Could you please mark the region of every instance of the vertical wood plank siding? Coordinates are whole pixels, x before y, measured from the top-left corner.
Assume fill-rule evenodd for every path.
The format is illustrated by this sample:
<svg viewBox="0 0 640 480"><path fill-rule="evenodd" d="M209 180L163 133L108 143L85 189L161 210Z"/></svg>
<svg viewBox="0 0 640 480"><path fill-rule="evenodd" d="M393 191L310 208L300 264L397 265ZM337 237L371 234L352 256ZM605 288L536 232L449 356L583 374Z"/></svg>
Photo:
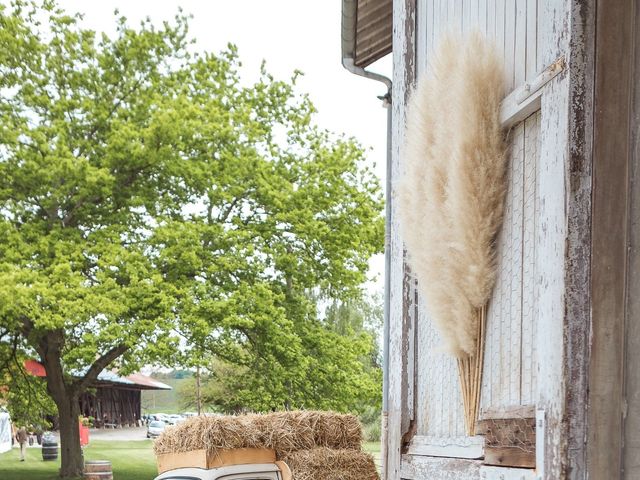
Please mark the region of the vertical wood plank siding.
<svg viewBox="0 0 640 480"><path fill-rule="evenodd" d="M544 460L544 479L562 479L566 449L564 432L565 384L564 369L565 300L566 276L565 266L567 251L567 195L566 186L569 104L569 86L567 74L555 78L546 86L542 97L539 165L537 178L539 212L536 236L536 273L535 296L537 303L537 349L539 361L536 407L544 411L546 430L537 432L542 444L542 452L537 452ZM569 32L567 27L570 5L566 1L552 0L540 0L538 19L542 65L548 65L562 55L568 54Z"/></svg>
<svg viewBox="0 0 640 480"><path fill-rule="evenodd" d="M399 234L398 215L392 191L390 208L391 214L390 249L391 257L389 312L390 320L388 427L388 438L387 458L382 460L385 466L384 479L400 479L401 457L404 448L403 441L411 426L412 420L407 402L410 397L414 398L413 393L416 378L414 369L412 377L408 376L409 364L415 362L415 358L409 358L409 352L414 352L413 348L415 329L411 323L415 319L407 313L412 311L413 300L405 287L406 283L403 241ZM393 55L392 150L391 167L393 178L397 178L403 169L400 161L404 140L405 106L415 75L415 0L393 0Z"/></svg>
<svg viewBox="0 0 640 480"><path fill-rule="evenodd" d="M564 437L566 452L556 452L567 457L554 462L563 464L563 469L557 473L558 477L583 480L587 478L586 457L588 371L591 318L590 272L591 266L591 227L593 115L595 22L595 0L573 1L570 13L570 37L568 71L568 97L569 111L567 135L568 164L565 168L566 185L567 231L565 268L564 371L564 422L557 427L560 438ZM547 470L553 459L552 455L548 454ZM538 58L542 55L539 49Z"/></svg>
<svg viewBox="0 0 640 480"><path fill-rule="evenodd" d="M628 213L631 115L633 64L629 55L634 52L633 36L634 2L606 2L599 0L597 4L596 30L593 174L596 180L593 186L592 244L592 331L591 358L589 366L589 419L587 467L589 478L622 478L622 467L624 392L625 298L627 283ZM628 293L636 297L637 291ZM628 415L638 415L637 411Z"/></svg>
<svg viewBox="0 0 640 480"><path fill-rule="evenodd" d="M488 307L484 376L482 389L480 419L487 412L507 411L519 406L535 404L537 357L535 353L535 307L533 287L535 283L536 166L538 154L538 135L541 116L539 111L514 128L511 134L507 192L504 224L497 241L498 261L498 274L496 284Z"/></svg>
<svg viewBox="0 0 640 480"><path fill-rule="evenodd" d="M640 224L640 86L637 80L633 85L631 109L630 150L631 160L629 192L631 196L629 200L629 242L626 315L626 356L625 397L627 405L624 429L624 480L640 479L640 416L634 412L640 412L640 375L638 369L640 365L640 294ZM633 45L640 45L640 7L635 12ZM636 48L632 62L636 77L640 71L640 48Z"/></svg>
<svg viewBox="0 0 640 480"><path fill-rule="evenodd" d="M425 53L417 58L419 64L426 64L433 49L437 47L440 38L447 33L457 34L474 30L479 30L495 40L496 45L502 54L507 72L507 90L512 90L525 80L534 78L544 67L540 58L538 45L541 32L539 26L539 4L542 0L419 0L419 4L423 6L417 22L426 29L424 39L427 43Z"/></svg>
<svg viewBox="0 0 640 480"><path fill-rule="evenodd" d="M588 357L591 300L590 295L591 156L593 97L593 57L595 0L418 0L416 23L412 0L394 0L394 109L393 168L395 175L402 171L401 152L404 130L404 106L414 71L414 42L418 39L416 65L419 75L424 74L443 35L480 29L493 39L504 61L510 91L533 79L546 67L564 56L568 68L542 88L541 110L514 127L510 136L511 166L509 176L510 187L506 226L500 234L500 274L490 307L481 408L486 409L533 405L544 412L545 429L537 433L542 443L536 473L546 480L586 478L587 399ZM392 236L392 339L390 419L390 448L387 479L479 479L482 471L496 479L495 470L483 470L477 455L478 439L463 437L462 407L454 362L435 351L439 341L422 300L418 299L417 345L410 348L412 322L406 312L416 312L403 292L404 256L395 215ZM415 388L406 376L409 351L417 355L415 395L416 411L406 405L408 395L402 388ZM409 415L415 414L417 433L409 452L401 457ZM640 451L640 436L628 431L629 453ZM614 478L606 474L592 474L589 478ZM629 327L635 332L640 330L640 321ZM607 58L615 64L616 56L612 51ZM630 386L640 392L640 380ZM449 452L449 456L469 458L436 458ZM630 427L640 424L628 419ZM632 464L637 457L626 457Z"/></svg>
<svg viewBox="0 0 640 480"><path fill-rule="evenodd" d="M535 357L532 294L533 277L528 278L527 311L523 311L523 274L534 275L534 221L524 216L535 214L535 206L531 204L532 194L525 191L525 153L528 157L526 164L534 166L526 169L528 179L527 188L535 190L535 158L539 151L535 146L540 116L529 121L528 129L523 122L512 133L515 175L511 176L513 183L507 208L506 228L501 235L503 246L500 250L502 276L490 307L484 389L482 394L484 408L516 406L526 403L532 404L535 393ZM429 69L428 62L443 35L448 33L457 34L478 29L494 39L504 60L508 78L508 91L513 89L538 73L538 0L467 0L459 1L437 0L418 0L417 40L427 45L418 44L418 74L422 75ZM419 299L418 343L419 347L418 366L417 431L420 436L459 437L464 435L462 404L454 361L437 351L440 340L428 316L423 299ZM525 193L530 201L525 211L524 203ZM525 252L525 231L529 236ZM522 262L526 252L528 262ZM529 324L523 327L524 317ZM494 398L490 403L484 398Z"/></svg>

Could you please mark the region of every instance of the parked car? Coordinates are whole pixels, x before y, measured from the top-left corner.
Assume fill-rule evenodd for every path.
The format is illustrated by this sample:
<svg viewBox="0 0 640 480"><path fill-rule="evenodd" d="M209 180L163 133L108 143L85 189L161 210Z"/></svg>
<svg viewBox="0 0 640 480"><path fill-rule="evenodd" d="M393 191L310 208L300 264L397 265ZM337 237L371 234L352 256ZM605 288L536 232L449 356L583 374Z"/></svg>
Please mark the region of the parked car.
<svg viewBox="0 0 640 480"><path fill-rule="evenodd" d="M166 426L165 422L158 420L150 422L147 428L147 438L156 438L164 431Z"/></svg>
<svg viewBox="0 0 640 480"><path fill-rule="evenodd" d="M184 420L184 419L181 415L175 414L171 414L166 417L165 422L169 425L175 425L180 422Z"/></svg>
<svg viewBox="0 0 640 480"><path fill-rule="evenodd" d="M155 416L156 420L166 422L164 423L168 423L168 421L169 415L164 413L156 413Z"/></svg>
<svg viewBox="0 0 640 480"><path fill-rule="evenodd" d="M284 472L278 465L269 463L271 464L252 464L228 466L210 469L194 468L180 468L166 472L156 477L155 480L225 480L229 479L238 480L291 480L291 473L287 467Z"/></svg>

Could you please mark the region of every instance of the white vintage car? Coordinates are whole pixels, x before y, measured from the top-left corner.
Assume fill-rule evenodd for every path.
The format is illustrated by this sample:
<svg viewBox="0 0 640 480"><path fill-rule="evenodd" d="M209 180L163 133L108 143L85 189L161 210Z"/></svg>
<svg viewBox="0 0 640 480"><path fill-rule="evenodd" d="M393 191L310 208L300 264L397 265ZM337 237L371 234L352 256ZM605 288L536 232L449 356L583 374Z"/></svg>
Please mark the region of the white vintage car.
<svg viewBox="0 0 640 480"><path fill-rule="evenodd" d="M285 465L278 462L278 465L273 463L257 464L250 464L226 466L211 469L195 468L179 468L165 472L156 477L155 480L291 480L291 472Z"/></svg>

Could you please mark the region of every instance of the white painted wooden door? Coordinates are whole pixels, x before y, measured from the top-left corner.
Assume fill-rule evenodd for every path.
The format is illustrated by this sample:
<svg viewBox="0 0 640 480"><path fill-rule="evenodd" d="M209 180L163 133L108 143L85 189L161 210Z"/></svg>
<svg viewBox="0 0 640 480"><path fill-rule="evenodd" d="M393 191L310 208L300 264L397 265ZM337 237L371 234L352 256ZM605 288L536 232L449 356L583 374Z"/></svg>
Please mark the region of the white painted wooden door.
<svg viewBox="0 0 640 480"><path fill-rule="evenodd" d="M498 240L498 279L488 310L484 374L481 401L481 415L535 405L537 362L535 348L536 320L534 291L536 216L536 167L538 155L538 133L540 129L540 112L534 113L513 127L509 136L509 190L507 196L504 226ZM534 79L543 68L539 49L538 0L418 0L416 16L417 28L417 71L419 76L428 72L430 59L445 33L461 34L478 29L494 40L504 62L507 80L507 90L511 91ZM438 351L440 340L428 315L427 307L420 298L418 312L417 405L416 414L417 432L408 451L415 454L468 458L482 457L482 438L465 437L462 405L456 362Z"/></svg>

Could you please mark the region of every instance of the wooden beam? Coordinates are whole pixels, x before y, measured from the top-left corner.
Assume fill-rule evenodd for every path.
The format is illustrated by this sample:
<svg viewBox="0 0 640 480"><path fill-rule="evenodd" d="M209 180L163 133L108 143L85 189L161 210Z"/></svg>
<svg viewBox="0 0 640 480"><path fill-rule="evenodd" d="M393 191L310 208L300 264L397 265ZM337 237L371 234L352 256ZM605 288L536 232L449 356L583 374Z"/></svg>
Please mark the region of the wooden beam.
<svg viewBox="0 0 640 480"><path fill-rule="evenodd" d="M390 247L391 259L389 305L389 366L388 427L386 455L382 458L383 468L382 477L389 480L400 478L402 449L410 434L415 416L415 363L416 359L415 342L415 313L413 282L408 279L404 259L404 246L399 232L398 213L393 201L394 193L389 197L391 216ZM401 159L404 142L405 107L415 79L415 45L416 7L415 0L395 0L393 4L393 61L394 67L392 101L392 122L393 126L391 168L391 178L398 178L402 171Z"/></svg>
<svg viewBox="0 0 640 480"><path fill-rule="evenodd" d="M492 465L525 468L534 468L536 464L536 425L535 418L510 418L506 419L499 419L481 420L476 423L476 433L485 436L484 463L488 465Z"/></svg>
<svg viewBox="0 0 640 480"><path fill-rule="evenodd" d="M632 59L635 78L633 85L631 112L632 125L630 129L631 143L630 187L629 212L629 238L626 317L625 322L626 352L625 365L625 397L627 405L624 429L624 480L640 479L640 415L636 414L640 411L640 376L638 372L640 368L640 295L636 294L640 291L640 86L638 80L640 73L640 48L635 48L635 59ZM633 45L640 45L640 5L636 2L638 6L635 11Z"/></svg>
<svg viewBox="0 0 640 480"><path fill-rule="evenodd" d="M588 377L591 307L590 283L591 269L591 228L593 175L592 171L594 60L596 0L573 0L568 22L571 27L570 60L565 71L569 81L568 101L569 107L567 139L568 143L567 164L565 168L566 186L567 233L566 240L564 356L564 386L565 408L563 428L558 428L564 437L566 459L561 460L567 479L586 479L586 444L587 426L586 409L588 394ZM538 410L538 418L549 430L553 429L556 421L547 411ZM540 444L547 440L549 435L540 436ZM553 463L546 461L546 468L550 470Z"/></svg>
<svg viewBox="0 0 640 480"><path fill-rule="evenodd" d="M485 453L484 464L488 465L508 467L527 468L535 468L535 452L526 451L516 447L485 447Z"/></svg>
<svg viewBox="0 0 640 480"><path fill-rule="evenodd" d="M595 84L593 163L593 196L591 270L592 313L589 385L587 468L589 478L620 478L622 474L625 332L625 306L628 228L626 223L629 192L629 166L631 85L632 73L634 1L611 2L598 0L596 11Z"/></svg>
<svg viewBox="0 0 640 480"><path fill-rule="evenodd" d="M524 418L535 418L535 406L531 405L520 405L522 406L517 406L501 408L491 408L483 409L480 414L480 420L501 419Z"/></svg>
<svg viewBox="0 0 640 480"><path fill-rule="evenodd" d="M538 75L530 81L525 83L514 90L508 95L504 99L501 104L500 119L503 128L508 129L516 125L524 120L541 108L541 98L543 91L543 87L546 85L564 70L565 66L565 60L563 56L558 58L548 66Z"/></svg>

